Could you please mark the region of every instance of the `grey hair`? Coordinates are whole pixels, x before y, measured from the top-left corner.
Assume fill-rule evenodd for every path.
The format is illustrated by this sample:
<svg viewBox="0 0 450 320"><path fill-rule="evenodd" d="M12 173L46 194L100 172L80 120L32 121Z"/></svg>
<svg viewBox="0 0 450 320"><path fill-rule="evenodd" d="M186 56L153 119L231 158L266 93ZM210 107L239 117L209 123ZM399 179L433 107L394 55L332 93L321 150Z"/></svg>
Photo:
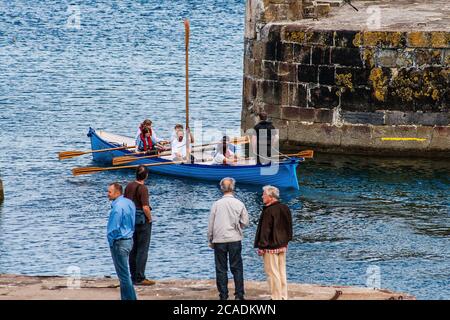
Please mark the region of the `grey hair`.
<svg viewBox="0 0 450 320"><path fill-rule="evenodd" d="M277 199L278 201L280 197L280 192L278 188L275 187L270 185L267 185L263 187L263 191L269 196Z"/></svg>
<svg viewBox="0 0 450 320"><path fill-rule="evenodd" d="M234 178L229 177L225 177L220 181L220 185L221 191L225 193L226 192L233 192L235 188L235 182L236 182ZM227 185L226 186L225 181L229 181L231 182Z"/></svg>

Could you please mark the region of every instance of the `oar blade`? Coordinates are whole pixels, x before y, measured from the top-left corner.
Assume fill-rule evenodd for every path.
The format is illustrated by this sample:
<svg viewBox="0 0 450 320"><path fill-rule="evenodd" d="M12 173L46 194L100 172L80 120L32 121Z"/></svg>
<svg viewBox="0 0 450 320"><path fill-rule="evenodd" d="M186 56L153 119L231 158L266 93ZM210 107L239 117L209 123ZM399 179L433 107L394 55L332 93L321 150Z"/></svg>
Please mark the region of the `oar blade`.
<svg viewBox="0 0 450 320"><path fill-rule="evenodd" d="M117 157L113 158L112 164L115 166L124 164L133 162L139 159L138 157L132 156L120 156L122 157Z"/></svg>
<svg viewBox="0 0 450 320"><path fill-rule="evenodd" d="M81 168L76 168L72 169L72 174L75 176L91 174L97 173L105 170L103 169L105 168L97 167L79 167Z"/></svg>
<svg viewBox="0 0 450 320"><path fill-rule="evenodd" d="M83 155L86 153L82 151L62 151L64 152L59 152L58 155L59 160L63 160L72 158Z"/></svg>
<svg viewBox="0 0 450 320"><path fill-rule="evenodd" d="M308 158L313 158L314 156L314 151L312 150L304 150L306 151L299 152L298 155L299 157Z"/></svg>

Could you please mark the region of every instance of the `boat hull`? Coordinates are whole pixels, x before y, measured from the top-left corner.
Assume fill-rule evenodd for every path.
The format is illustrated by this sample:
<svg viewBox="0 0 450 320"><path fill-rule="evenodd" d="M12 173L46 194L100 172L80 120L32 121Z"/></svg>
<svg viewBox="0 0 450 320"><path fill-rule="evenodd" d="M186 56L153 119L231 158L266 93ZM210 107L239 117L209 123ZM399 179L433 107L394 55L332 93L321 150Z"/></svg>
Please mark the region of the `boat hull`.
<svg viewBox="0 0 450 320"><path fill-rule="evenodd" d="M148 167L149 171L160 174L218 182L225 177L231 177L240 183L256 185L272 185L281 188L288 188L299 189L298 181L296 171L297 166L302 159L295 159L278 164L277 169L272 169L266 165L248 165L236 166L216 165L194 164L164 165L160 166ZM111 165L113 157L125 156L133 153L127 149L97 153L93 153L93 160L104 164ZM109 142L103 139L91 128L88 135L91 141L91 146L92 150L97 150L118 147L121 145L115 143ZM169 160L158 158L145 159L139 160L129 164L148 164L164 162Z"/></svg>

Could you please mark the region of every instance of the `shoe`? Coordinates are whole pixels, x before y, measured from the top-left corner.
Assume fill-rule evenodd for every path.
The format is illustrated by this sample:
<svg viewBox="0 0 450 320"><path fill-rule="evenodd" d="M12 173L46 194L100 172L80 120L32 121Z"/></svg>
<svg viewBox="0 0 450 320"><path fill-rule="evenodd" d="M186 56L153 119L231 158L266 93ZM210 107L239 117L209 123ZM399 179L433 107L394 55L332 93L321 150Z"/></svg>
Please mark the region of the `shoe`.
<svg viewBox="0 0 450 320"><path fill-rule="evenodd" d="M156 284L156 281L147 279L144 279L143 281L135 283L136 286L151 286Z"/></svg>
<svg viewBox="0 0 450 320"><path fill-rule="evenodd" d="M241 297L237 296L236 295L235 300L246 300L243 296Z"/></svg>

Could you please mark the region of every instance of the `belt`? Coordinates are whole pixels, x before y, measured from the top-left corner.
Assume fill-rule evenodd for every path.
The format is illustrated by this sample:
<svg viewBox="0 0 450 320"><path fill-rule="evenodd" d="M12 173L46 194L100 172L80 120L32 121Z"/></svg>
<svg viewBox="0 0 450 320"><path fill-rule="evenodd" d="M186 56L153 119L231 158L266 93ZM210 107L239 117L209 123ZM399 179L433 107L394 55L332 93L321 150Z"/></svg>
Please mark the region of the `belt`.
<svg viewBox="0 0 450 320"><path fill-rule="evenodd" d="M121 239L116 239L113 241L121 241L128 240L132 240L132 238L119 238Z"/></svg>

